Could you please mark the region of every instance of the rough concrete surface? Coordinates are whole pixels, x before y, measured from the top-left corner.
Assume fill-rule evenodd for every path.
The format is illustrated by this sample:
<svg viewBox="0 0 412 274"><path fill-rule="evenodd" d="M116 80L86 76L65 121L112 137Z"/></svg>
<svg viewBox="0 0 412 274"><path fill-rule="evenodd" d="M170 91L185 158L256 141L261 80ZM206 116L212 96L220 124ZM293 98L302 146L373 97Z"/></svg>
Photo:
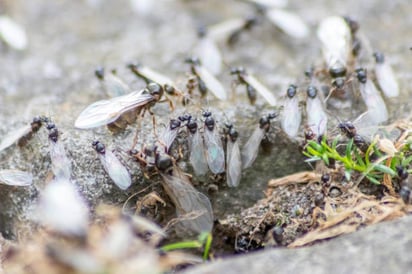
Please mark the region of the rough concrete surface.
<svg viewBox="0 0 412 274"><path fill-rule="evenodd" d="M276 249L269 249L241 256L227 258L189 269L183 273L187 274L192 273L221 273L230 274L235 273L239 274L246 273L335 273L339 274L348 273L409 273L412 263L412 259L409 255L412 245L410 230L412 223L412 217L406 217L401 220L378 224L363 229L355 233L341 237L312 246L295 249L280 248Z"/></svg>

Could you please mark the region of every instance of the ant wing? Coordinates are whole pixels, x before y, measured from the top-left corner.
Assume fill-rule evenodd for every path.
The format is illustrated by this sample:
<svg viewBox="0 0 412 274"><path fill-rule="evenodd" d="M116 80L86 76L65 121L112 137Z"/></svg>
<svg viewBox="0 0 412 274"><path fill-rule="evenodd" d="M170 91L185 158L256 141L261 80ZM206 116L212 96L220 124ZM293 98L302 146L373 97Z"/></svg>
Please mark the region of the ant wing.
<svg viewBox="0 0 412 274"><path fill-rule="evenodd" d="M2 151L9 147L18 141L19 139L28 134L32 131L32 128L30 124L29 124L15 130L14 130L5 136L0 144L0 151Z"/></svg>
<svg viewBox="0 0 412 274"><path fill-rule="evenodd" d="M204 140L206 148L206 158L210 169L212 173L217 174L225 172L225 157L223 147L220 138L219 134L217 134L217 129L211 130L205 128L204 133Z"/></svg>
<svg viewBox="0 0 412 274"><path fill-rule="evenodd" d="M236 187L239 185L241 176L242 169L241 156L239 145L237 141L233 142L229 139L227 142L227 172L226 170L227 183L229 187Z"/></svg>
<svg viewBox="0 0 412 274"><path fill-rule="evenodd" d="M195 71L198 77L204 82L207 87L217 98L221 100L225 100L227 99L227 95L225 90L222 84L205 68L201 66L195 66Z"/></svg>
<svg viewBox="0 0 412 274"><path fill-rule="evenodd" d="M281 124L282 128L285 132L291 138L295 138L298 133L301 121L301 113L299 107L299 102L297 96L292 97L294 98L287 98L285 104L282 115Z"/></svg>
<svg viewBox="0 0 412 274"><path fill-rule="evenodd" d="M347 62L350 54L350 48L351 34L350 29L348 25L342 17L337 16L333 16L325 19L321 22L318 28L317 33L318 38L322 44L322 51L326 62L329 68L336 66L342 66L346 67Z"/></svg>
<svg viewBox="0 0 412 274"><path fill-rule="evenodd" d="M245 145L244 146L241 155L243 165L243 169L245 169L251 166L255 160L258 154L260 144L265 134L265 132L263 128L257 127L254 131L249 139Z"/></svg>
<svg viewBox="0 0 412 274"><path fill-rule="evenodd" d="M189 159L192 166L196 175L202 175L206 174L208 170L208 166L205 155L205 150L202 137L199 132L198 130L191 136L190 143L190 155Z"/></svg>
<svg viewBox="0 0 412 274"><path fill-rule="evenodd" d="M275 8L268 11L266 15L271 22L285 33L290 36L299 39L306 38L309 34L309 28L305 22L296 14L280 9Z"/></svg>
<svg viewBox="0 0 412 274"><path fill-rule="evenodd" d="M151 94L147 93L145 89L139 91L135 91L125 95L113 98L109 100L104 100L98 101L90 105L84 110L80 114L75 123L76 128L84 129L97 127L109 124L117 120L121 115L129 110L142 106L153 100L153 96Z"/></svg>
<svg viewBox="0 0 412 274"><path fill-rule="evenodd" d="M245 82L247 82L247 84L253 87L260 95L264 97L264 98L270 105L271 106L276 106L277 104L277 100L271 91L270 91L254 77L250 75L247 75L243 76Z"/></svg>
<svg viewBox="0 0 412 274"><path fill-rule="evenodd" d="M53 142L55 141L49 140L49 144L50 156L52 165L52 169L53 173L56 177L57 178L63 178L68 180L70 179L71 171L71 163L68 157L67 156L65 149L61 141Z"/></svg>
<svg viewBox="0 0 412 274"><path fill-rule="evenodd" d="M110 97L122 96L123 95L130 93L131 91L130 87L125 83L118 77L112 73L105 75L102 81L102 84L105 91Z"/></svg>
<svg viewBox="0 0 412 274"><path fill-rule="evenodd" d="M175 167L173 170L173 175L161 173L164 182L163 187L175 205L178 217L182 218L182 222L183 227L193 232L200 233L205 231L210 232L213 226L213 213L210 201L209 201L208 197L196 190L191 184L188 178Z"/></svg>
<svg viewBox="0 0 412 274"><path fill-rule="evenodd" d="M104 154L99 153L98 155L105 170L108 174L109 176L118 187L123 190L127 189L131 184L131 177L129 173L126 168L112 152L108 150L106 150Z"/></svg>
<svg viewBox="0 0 412 274"><path fill-rule="evenodd" d="M27 186L32 184L33 177L32 174L23 171L10 169L3 169L5 170L0 170L0 184L3 184L11 186Z"/></svg>
<svg viewBox="0 0 412 274"><path fill-rule="evenodd" d="M205 37L201 37L198 42L193 51L195 56L199 57L203 66L209 70L213 75L217 75L221 72L222 62L222 57L220 52L216 44L210 37L206 35Z"/></svg>

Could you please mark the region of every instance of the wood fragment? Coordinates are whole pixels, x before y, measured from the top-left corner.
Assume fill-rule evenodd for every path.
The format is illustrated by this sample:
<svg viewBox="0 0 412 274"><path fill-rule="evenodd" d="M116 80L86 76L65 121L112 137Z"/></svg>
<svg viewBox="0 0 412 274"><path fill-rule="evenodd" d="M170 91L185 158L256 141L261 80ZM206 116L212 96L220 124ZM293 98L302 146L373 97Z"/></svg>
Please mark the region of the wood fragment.
<svg viewBox="0 0 412 274"><path fill-rule="evenodd" d="M300 172L289 175L279 178L270 180L268 183L268 187L275 187L289 185L293 184L306 183L315 182L320 180L321 176L320 174L310 171L303 171L305 172Z"/></svg>

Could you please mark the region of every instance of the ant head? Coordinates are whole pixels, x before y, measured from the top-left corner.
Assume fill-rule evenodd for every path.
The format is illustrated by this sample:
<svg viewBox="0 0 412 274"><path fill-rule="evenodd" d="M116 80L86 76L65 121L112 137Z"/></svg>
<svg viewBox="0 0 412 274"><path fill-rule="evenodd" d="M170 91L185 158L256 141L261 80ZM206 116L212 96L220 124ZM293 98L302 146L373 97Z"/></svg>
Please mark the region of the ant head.
<svg viewBox="0 0 412 274"><path fill-rule="evenodd" d="M55 125L53 122L48 122L46 126L47 129L50 130L57 127Z"/></svg>
<svg viewBox="0 0 412 274"><path fill-rule="evenodd" d="M376 63L380 64L384 63L385 59L384 54L380 52L377 51L373 53L373 55L375 58Z"/></svg>
<svg viewBox="0 0 412 274"><path fill-rule="evenodd" d="M177 119L171 119L170 122L170 129L173 130L180 127L181 125L181 121Z"/></svg>
<svg viewBox="0 0 412 274"><path fill-rule="evenodd" d="M315 98L317 95L318 90L317 89L315 86L311 85L309 85L307 89L307 96L311 98Z"/></svg>
<svg viewBox="0 0 412 274"><path fill-rule="evenodd" d="M100 66L96 68L94 74L95 72L95 75L98 79L103 80L104 78L104 74L105 72L104 67Z"/></svg>
<svg viewBox="0 0 412 274"><path fill-rule="evenodd" d="M328 173L326 173L321 176L321 180L324 184L328 183L330 179L330 174Z"/></svg>
<svg viewBox="0 0 412 274"><path fill-rule="evenodd" d="M309 66L304 72L304 75L310 79L314 77L315 71L315 70L313 66Z"/></svg>
<svg viewBox="0 0 412 274"><path fill-rule="evenodd" d="M230 129L229 127L228 134L229 136L231 141L234 142L236 141L239 135L237 131L232 127Z"/></svg>
<svg viewBox="0 0 412 274"><path fill-rule="evenodd" d="M224 124L228 131L229 130L232 128L233 128L233 124L232 123L228 123L228 122Z"/></svg>
<svg viewBox="0 0 412 274"><path fill-rule="evenodd" d="M259 21L259 16L254 15L250 15L245 18L245 22L244 29L250 30L248 29L250 29L254 26L258 24L260 20Z"/></svg>
<svg viewBox="0 0 412 274"><path fill-rule="evenodd" d="M275 118L279 115L277 113L273 112L271 114L270 112L267 116L267 119L270 120Z"/></svg>
<svg viewBox="0 0 412 274"><path fill-rule="evenodd" d="M213 117L209 116L207 116L204 122L206 127L210 130L213 130L215 125L215 119L214 121Z"/></svg>
<svg viewBox="0 0 412 274"><path fill-rule="evenodd" d="M340 90L344 88L346 82L344 77L337 77L339 78L335 78L332 82L332 86L334 87L334 89Z"/></svg>
<svg viewBox="0 0 412 274"><path fill-rule="evenodd" d="M191 132L193 134L197 131L198 125L196 121L191 119L190 121L189 119L186 125L190 133Z"/></svg>
<svg viewBox="0 0 412 274"><path fill-rule="evenodd" d="M212 113L209 111L203 111L202 116L206 118L209 117L211 117Z"/></svg>
<svg viewBox="0 0 412 274"><path fill-rule="evenodd" d="M232 67L230 70L230 74L232 75L241 74L246 72L245 68L240 66L241 67Z"/></svg>
<svg viewBox="0 0 412 274"><path fill-rule="evenodd" d="M178 118L181 122L190 121L192 118L193 117L189 114L185 114L178 117Z"/></svg>
<svg viewBox="0 0 412 274"><path fill-rule="evenodd" d="M293 98L296 95L297 91L297 86L293 84L289 85L289 86L287 90L287 95L289 98Z"/></svg>
<svg viewBox="0 0 412 274"><path fill-rule="evenodd" d="M306 129L304 133L305 139L306 140L314 140L316 136L316 135L311 128L307 128L309 129Z"/></svg>
<svg viewBox="0 0 412 274"><path fill-rule="evenodd" d="M166 84L164 86L164 90L167 94L171 95L175 95L176 94L176 90L172 85Z"/></svg>
<svg viewBox="0 0 412 274"><path fill-rule="evenodd" d="M41 124L43 121L42 117L38 116L35 116L32 121L31 124Z"/></svg>
<svg viewBox="0 0 412 274"><path fill-rule="evenodd" d="M99 153L104 154L105 152L105 145L100 142L96 140L97 141L93 141L92 144L93 148Z"/></svg>
<svg viewBox="0 0 412 274"><path fill-rule="evenodd" d="M359 30L360 26L358 22L349 16L343 16L344 19L348 25L352 34L354 34Z"/></svg>
<svg viewBox="0 0 412 274"><path fill-rule="evenodd" d="M204 25L200 25L199 27L198 25L197 32L197 36L200 38L202 38L206 36L207 34L207 27Z"/></svg>
<svg viewBox="0 0 412 274"><path fill-rule="evenodd" d="M137 70L138 68L142 66L140 62L138 61L134 61L136 62L132 62L127 64L127 68L131 69L133 72L133 70Z"/></svg>
<svg viewBox="0 0 412 274"><path fill-rule="evenodd" d="M151 95L160 99L160 98L163 94L163 89L159 84L155 83L151 82L153 83L149 83L146 88Z"/></svg>
<svg viewBox="0 0 412 274"><path fill-rule="evenodd" d="M198 57L192 56L191 57L187 57L185 60L185 64L186 63L193 65L200 65L200 59Z"/></svg>
<svg viewBox="0 0 412 274"><path fill-rule="evenodd" d="M59 132L57 128L56 127L52 127L54 128L49 129L49 136L48 134L49 139L55 142L57 142L59 134Z"/></svg>
<svg viewBox="0 0 412 274"><path fill-rule="evenodd" d="M157 153L156 156L156 161L155 159L156 166L160 171L165 172L173 166L173 162L172 157L165 153Z"/></svg>
<svg viewBox="0 0 412 274"><path fill-rule="evenodd" d="M367 70L364 68L357 68L355 71L357 77L359 81L359 82L364 83L366 83L367 79Z"/></svg>
<svg viewBox="0 0 412 274"><path fill-rule="evenodd" d="M157 150L157 145L155 143L151 143L149 144L144 146L143 153L147 156L154 156L156 154Z"/></svg>
<svg viewBox="0 0 412 274"><path fill-rule="evenodd" d="M271 120L278 116L277 115L276 113L270 113L260 118L259 123L259 127L261 128L265 128L269 126L270 124L270 120Z"/></svg>

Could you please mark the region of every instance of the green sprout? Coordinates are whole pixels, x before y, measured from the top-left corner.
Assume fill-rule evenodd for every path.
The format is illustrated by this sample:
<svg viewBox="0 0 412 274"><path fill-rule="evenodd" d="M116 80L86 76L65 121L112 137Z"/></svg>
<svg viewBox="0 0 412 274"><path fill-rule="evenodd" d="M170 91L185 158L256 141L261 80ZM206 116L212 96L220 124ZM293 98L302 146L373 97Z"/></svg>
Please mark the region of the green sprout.
<svg viewBox="0 0 412 274"><path fill-rule="evenodd" d="M355 147L353 138L349 139L344 151L344 153L337 150L339 137L337 137L333 140L331 145L329 145L325 137L324 137L320 143L313 141L309 141L302 154L309 158L305 161L312 162L322 160L327 165L329 165L332 159L344 166L345 170L345 178L349 181L353 172L357 172L361 174L363 179L365 177L371 182L375 184L381 184L384 174L388 174L392 177L397 176L396 167L398 165L407 166L412 159L406 158L405 160L402 152L394 156L385 155L377 148L376 141L372 142L364 153L356 146ZM392 157L390 166L386 166L383 162L387 159ZM375 160L370 160L373 154Z"/></svg>
<svg viewBox="0 0 412 274"><path fill-rule="evenodd" d="M160 248L161 250L166 252L175 250L184 249L203 248L203 253L202 257L205 262L209 257L210 248L212 243L212 234L209 232L204 232L200 234L196 240L178 242L165 245Z"/></svg>

